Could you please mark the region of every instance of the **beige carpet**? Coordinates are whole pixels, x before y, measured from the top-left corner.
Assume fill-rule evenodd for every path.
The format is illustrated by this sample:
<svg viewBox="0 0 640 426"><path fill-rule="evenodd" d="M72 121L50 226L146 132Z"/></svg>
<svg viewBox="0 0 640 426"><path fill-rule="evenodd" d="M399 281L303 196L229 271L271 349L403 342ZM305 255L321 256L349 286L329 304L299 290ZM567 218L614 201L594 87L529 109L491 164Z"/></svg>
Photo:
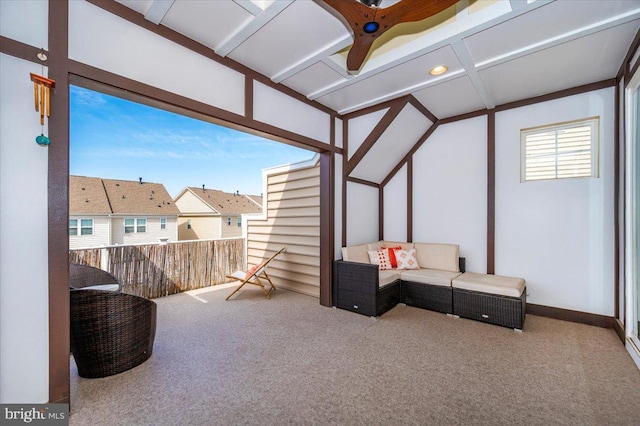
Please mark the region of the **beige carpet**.
<svg viewBox="0 0 640 426"><path fill-rule="evenodd" d="M153 355L146 363L122 374L102 379L79 379L73 360L71 364L71 425L227 425L340 424L387 425L404 424L431 425L640 425L640 372L612 330L528 315L522 334L512 330L400 305L377 320L347 311L320 306L317 299L280 289L267 301L258 288L240 291L233 301L223 301L230 290L226 285L158 299L158 328Z"/></svg>

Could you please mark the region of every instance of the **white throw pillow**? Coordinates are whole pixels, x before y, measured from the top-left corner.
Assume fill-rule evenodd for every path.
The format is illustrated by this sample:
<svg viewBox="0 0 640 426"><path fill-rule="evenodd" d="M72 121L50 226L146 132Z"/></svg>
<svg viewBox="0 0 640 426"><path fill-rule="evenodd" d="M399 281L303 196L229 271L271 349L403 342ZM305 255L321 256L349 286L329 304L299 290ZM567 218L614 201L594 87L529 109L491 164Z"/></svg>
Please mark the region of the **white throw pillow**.
<svg viewBox="0 0 640 426"><path fill-rule="evenodd" d="M395 255L397 263L397 269L403 269L407 270L420 269L420 267L416 258L416 252L415 248L410 250L395 250Z"/></svg>

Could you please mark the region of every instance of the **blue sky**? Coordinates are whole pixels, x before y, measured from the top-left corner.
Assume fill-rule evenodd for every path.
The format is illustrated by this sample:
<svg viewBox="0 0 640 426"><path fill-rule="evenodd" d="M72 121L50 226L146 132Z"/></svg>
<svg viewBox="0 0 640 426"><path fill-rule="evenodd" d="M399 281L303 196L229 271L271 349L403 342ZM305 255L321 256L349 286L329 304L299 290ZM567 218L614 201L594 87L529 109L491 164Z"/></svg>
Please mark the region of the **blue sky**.
<svg viewBox="0 0 640 426"><path fill-rule="evenodd" d="M71 86L70 151L70 174L76 175L137 181L140 176L144 181L163 183L173 197L186 186L206 187L231 192L238 190L242 193L259 195L262 191L262 169L307 160L314 156L312 152L220 126L82 88Z"/></svg>

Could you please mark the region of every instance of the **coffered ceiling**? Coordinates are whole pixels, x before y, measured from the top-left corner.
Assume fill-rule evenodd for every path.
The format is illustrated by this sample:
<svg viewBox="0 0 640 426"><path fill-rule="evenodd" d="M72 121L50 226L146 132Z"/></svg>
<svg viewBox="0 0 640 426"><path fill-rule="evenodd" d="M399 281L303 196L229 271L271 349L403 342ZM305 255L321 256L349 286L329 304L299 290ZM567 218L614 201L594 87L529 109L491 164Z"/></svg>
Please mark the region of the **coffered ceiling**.
<svg viewBox="0 0 640 426"><path fill-rule="evenodd" d="M348 113L410 93L438 118L444 118L602 80L614 78L640 26L640 0L464 0L435 16L422 21L397 25L378 39L358 75L346 71L346 55L353 39L350 29L339 15L320 0L118 0L143 15L149 21L166 26L214 50L217 54L228 57L342 114ZM428 71L436 65L446 65L449 71L439 76L431 76ZM383 0L380 6L387 7L399 0Z"/></svg>

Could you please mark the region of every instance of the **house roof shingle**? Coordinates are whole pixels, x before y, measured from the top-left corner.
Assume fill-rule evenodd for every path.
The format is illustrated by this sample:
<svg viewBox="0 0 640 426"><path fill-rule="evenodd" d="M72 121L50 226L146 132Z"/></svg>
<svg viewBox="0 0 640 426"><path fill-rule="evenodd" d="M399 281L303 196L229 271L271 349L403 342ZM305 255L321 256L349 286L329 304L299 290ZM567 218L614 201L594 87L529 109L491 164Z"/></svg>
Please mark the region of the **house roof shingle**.
<svg viewBox="0 0 640 426"><path fill-rule="evenodd" d="M102 183L102 179L93 177L75 176L69 176L69 212L73 215L83 214L94 215L110 214L111 210L107 196Z"/></svg>
<svg viewBox="0 0 640 426"><path fill-rule="evenodd" d="M254 196L250 199L246 196L242 194L228 193L218 190L202 188L203 187L188 187L187 189L197 196L212 208L224 215L237 215L249 213L261 213L262 198Z"/></svg>
<svg viewBox="0 0 640 426"><path fill-rule="evenodd" d="M74 215L81 214L119 214L152 215L179 215L180 211L163 185L158 183L106 179L76 176L70 176L70 214Z"/></svg>

